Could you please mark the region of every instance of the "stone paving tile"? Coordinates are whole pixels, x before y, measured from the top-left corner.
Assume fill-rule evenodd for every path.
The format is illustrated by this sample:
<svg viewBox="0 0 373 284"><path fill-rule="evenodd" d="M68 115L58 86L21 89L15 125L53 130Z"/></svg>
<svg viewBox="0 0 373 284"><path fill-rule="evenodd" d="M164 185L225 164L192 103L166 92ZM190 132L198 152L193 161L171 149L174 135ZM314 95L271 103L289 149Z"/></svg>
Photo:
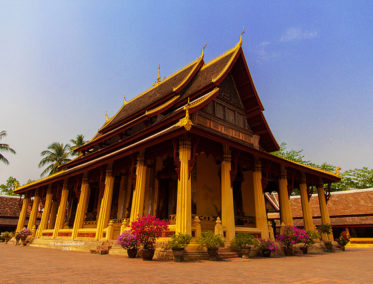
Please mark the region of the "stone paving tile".
<svg viewBox="0 0 373 284"><path fill-rule="evenodd" d="M201 261L181 263L154 261L150 262L145 262L140 259L129 259L125 256L111 255L93 255L81 252L64 251L53 249L30 247L22 247L11 245L0 244L0 283L116 283L120 282L131 283L301 283L316 283L320 284L329 283L347 284L354 283L373 283L373 271L372 267L373 249L350 249L345 252L338 252L326 254L277 258L234 259L230 261L211 262L207 261Z"/></svg>

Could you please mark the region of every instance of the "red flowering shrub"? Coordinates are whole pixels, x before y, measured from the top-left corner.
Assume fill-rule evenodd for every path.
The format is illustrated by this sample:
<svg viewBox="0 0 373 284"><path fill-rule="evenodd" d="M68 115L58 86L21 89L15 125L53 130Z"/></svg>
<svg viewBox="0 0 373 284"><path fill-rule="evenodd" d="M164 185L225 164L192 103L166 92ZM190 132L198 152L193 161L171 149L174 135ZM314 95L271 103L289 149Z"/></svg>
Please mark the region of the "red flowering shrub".
<svg viewBox="0 0 373 284"><path fill-rule="evenodd" d="M131 230L138 240L142 245L144 249L154 249L154 245L157 238L161 236L163 231L168 231L168 226L169 222L159 219L154 216L148 215L149 216L140 217L135 221L131 225Z"/></svg>
<svg viewBox="0 0 373 284"><path fill-rule="evenodd" d="M283 234L280 234L276 236L276 240L281 243L283 247L289 248L298 243L306 243L309 238L308 234L306 233L304 229L301 229L294 226L288 225L289 226L285 226Z"/></svg>

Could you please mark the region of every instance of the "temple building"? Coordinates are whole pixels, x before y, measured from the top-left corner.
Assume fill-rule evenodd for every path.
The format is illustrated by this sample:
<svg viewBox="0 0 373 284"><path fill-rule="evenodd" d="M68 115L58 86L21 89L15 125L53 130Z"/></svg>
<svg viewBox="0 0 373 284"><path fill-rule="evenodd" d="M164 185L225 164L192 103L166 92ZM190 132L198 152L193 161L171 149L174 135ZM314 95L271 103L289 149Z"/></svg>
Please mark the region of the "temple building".
<svg viewBox="0 0 373 284"><path fill-rule="evenodd" d="M271 227L268 221L265 193L276 191L279 195L281 222L286 225L294 224L289 196L294 188L300 188L303 218L306 229L314 228L309 201L314 188L318 192L322 223L331 223L325 198L331 183L339 181L339 175L290 161L270 153L280 149L263 115L264 108L256 90L243 53L241 36L240 41L230 50L208 63L204 63L204 50L199 58L162 81L160 76L151 88L124 104L114 116L107 119L92 140L77 149L79 156L61 167L59 172L16 189L16 193L24 195L22 210L19 217L17 231L26 226L34 231L35 239L61 239L87 241L113 240L140 216L150 214L170 221L168 236L174 233L187 233L197 238L204 231L211 230L222 234L227 242L231 241L237 232L248 232L267 239L271 237ZM35 226L38 204L44 208L39 226ZM32 198L32 209L26 225L27 208Z"/></svg>

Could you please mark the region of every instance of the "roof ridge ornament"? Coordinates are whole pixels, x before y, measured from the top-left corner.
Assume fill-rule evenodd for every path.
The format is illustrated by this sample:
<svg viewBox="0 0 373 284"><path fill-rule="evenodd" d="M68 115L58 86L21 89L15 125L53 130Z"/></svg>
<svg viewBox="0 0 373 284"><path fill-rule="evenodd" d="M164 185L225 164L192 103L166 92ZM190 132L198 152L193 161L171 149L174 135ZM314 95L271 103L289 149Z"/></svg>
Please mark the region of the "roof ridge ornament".
<svg viewBox="0 0 373 284"><path fill-rule="evenodd" d="M245 29L243 25L243 29L240 35L240 39L237 45L237 47L241 47L242 45L242 37L245 32Z"/></svg>
<svg viewBox="0 0 373 284"><path fill-rule="evenodd" d="M107 112L106 110L105 117L105 121L108 122L110 120L108 116Z"/></svg>
<svg viewBox="0 0 373 284"><path fill-rule="evenodd" d="M185 105L183 109L185 110L185 117L181 118L177 124L178 126L183 127L189 132L193 124L191 120L190 119L189 111L190 107L190 99L188 96L188 101L186 105Z"/></svg>
<svg viewBox="0 0 373 284"><path fill-rule="evenodd" d="M159 85L160 83L166 79L166 76L162 79L160 75L160 63L158 66L158 73L156 82L153 83L153 86Z"/></svg>
<svg viewBox="0 0 373 284"><path fill-rule="evenodd" d="M339 177L340 177L340 172L341 168L339 165L336 169L336 176Z"/></svg>
<svg viewBox="0 0 373 284"><path fill-rule="evenodd" d="M207 45L207 40L202 50L202 53L200 57L203 58L204 58L204 51Z"/></svg>

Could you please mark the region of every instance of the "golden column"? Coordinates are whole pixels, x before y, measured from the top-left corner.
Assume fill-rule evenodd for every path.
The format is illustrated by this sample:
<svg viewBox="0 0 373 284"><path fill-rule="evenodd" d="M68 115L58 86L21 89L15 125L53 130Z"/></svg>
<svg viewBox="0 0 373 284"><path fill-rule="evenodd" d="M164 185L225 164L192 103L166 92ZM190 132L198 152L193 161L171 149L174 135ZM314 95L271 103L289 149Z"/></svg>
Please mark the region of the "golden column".
<svg viewBox="0 0 373 284"><path fill-rule="evenodd" d="M262 230L262 238L264 239L268 239L269 237L268 225L266 212L265 203L262 185L262 170L261 163L259 159L255 159L255 167L253 173L253 179L254 197L255 209L256 223L256 227Z"/></svg>
<svg viewBox="0 0 373 284"><path fill-rule="evenodd" d="M24 228L26 218L28 203L28 199L26 195L23 200L22 207L19 218L16 230L16 232L18 232Z"/></svg>
<svg viewBox="0 0 373 284"><path fill-rule="evenodd" d="M281 224L288 225L293 225L293 221L291 209L290 205L288 189L287 174L286 169L285 167L281 165L281 171L279 181L279 192L280 210Z"/></svg>
<svg viewBox="0 0 373 284"><path fill-rule="evenodd" d="M67 203L69 191L68 188L68 181L69 180L65 179L63 185L63 186L61 194L60 203L58 209L57 215L54 228L53 237L54 238L56 238L58 235L58 230L62 229L63 227L65 216Z"/></svg>
<svg viewBox="0 0 373 284"><path fill-rule="evenodd" d="M45 203L41 219L36 235L38 238L42 236L42 232L46 229L50 213L52 197L53 197L52 189L51 184L50 184L47 191Z"/></svg>
<svg viewBox="0 0 373 284"><path fill-rule="evenodd" d="M147 168L144 162L144 151L142 150L138 155L137 159L136 174L136 181L135 188L133 194L132 203L131 207L130 222L136 221L138 217L143 215L144 199L145 192L146 178L146 168Z"/></svg>
<svg viewBox="0 0 373 284"><path fill-rule="evenodd" d="M117 220L123 218L124 212L124 206L126 186L126 176L123 174L122 173L120 180L119 190L118 199Z"/></svg>
<svg viewBox="0 0 373 284"><path fill-rule="evenodd" d="M40 199L40 197L36 191L35 194L33 202L32 209L30 214L27 228L31 230L32 230L36 223L37 216Z"/></svg>
<svg viewBox="0 0 373 284"><path fill-rule="evenodd" d="M192 220L191 209L191 178L189 175L189 161L191 158L191 140L187 137L182 137L179 142L180 177L178 181L177 194L176 222L176 233L188 234L191 235L191 224Z"/></svg>
<svg viewBox="0 0 373 284"><path fill-rule="evenodd" d="M303 215L304 223L304 227L306 231L309 230L313 230L314 226L312 218L312 214L309 203L308 199L307 186L306 181L306 177L304 173L302 173L301 180L301 182L299 186L300 188L301 199Z"/></svg>
<svg viewBox="0 0 373 284"><path fill-rule="evenodd" d="M86 172L83 177L82 182L80 195L78 205L76 211L75 217L72 234L72 239L76 238L78 234L78 231L82 226L84 222L86 207L87 209L88 197L89 193L88 172Z"/></svg>
<svg viewBox="0 0 373 284"><path fill-rule="evenodd" d="M50 229L54 229L56 218L58 207L58 202L54 200L52 200L51 206L50 215L47 228Z"/></svg>
<svg viewBox="0 0 373 284"><path fill-rule="evenodd" d="M235 224L234 207L233 190L232 186L230 172L231 174L231 157L230 150L228 145L223 145L223 160L221 164L221 198L222 206L221 210L222 220L222 225L226 232L226 236L225 240L229 242L232 241L235 236Z"/></svg>
<svg viewBox="0 0 373 284"><path fill-rule="evenodd" d="M321 217L322 224L331 224L330 218L326 201L325 197L325 193L322 181L320 179L320 182L317 188L318 193L319 205L320 209ZM324 241L334 241L333 235L331 232L328 236L324 234L323 235L322 237Z"/></svg>
<svg viewBox="0 0 373 284"><path fill-rule="evenodd" d="M113 164L111 162L107 167L106 171L105 182L105 188L103 196L101 200L101 204L100 209L97 225L96 240L101 240L103 237L103 231L105 227L107 227L110 216L112 199L114 183L114 178L112 172L112 168Z"/></svg>

